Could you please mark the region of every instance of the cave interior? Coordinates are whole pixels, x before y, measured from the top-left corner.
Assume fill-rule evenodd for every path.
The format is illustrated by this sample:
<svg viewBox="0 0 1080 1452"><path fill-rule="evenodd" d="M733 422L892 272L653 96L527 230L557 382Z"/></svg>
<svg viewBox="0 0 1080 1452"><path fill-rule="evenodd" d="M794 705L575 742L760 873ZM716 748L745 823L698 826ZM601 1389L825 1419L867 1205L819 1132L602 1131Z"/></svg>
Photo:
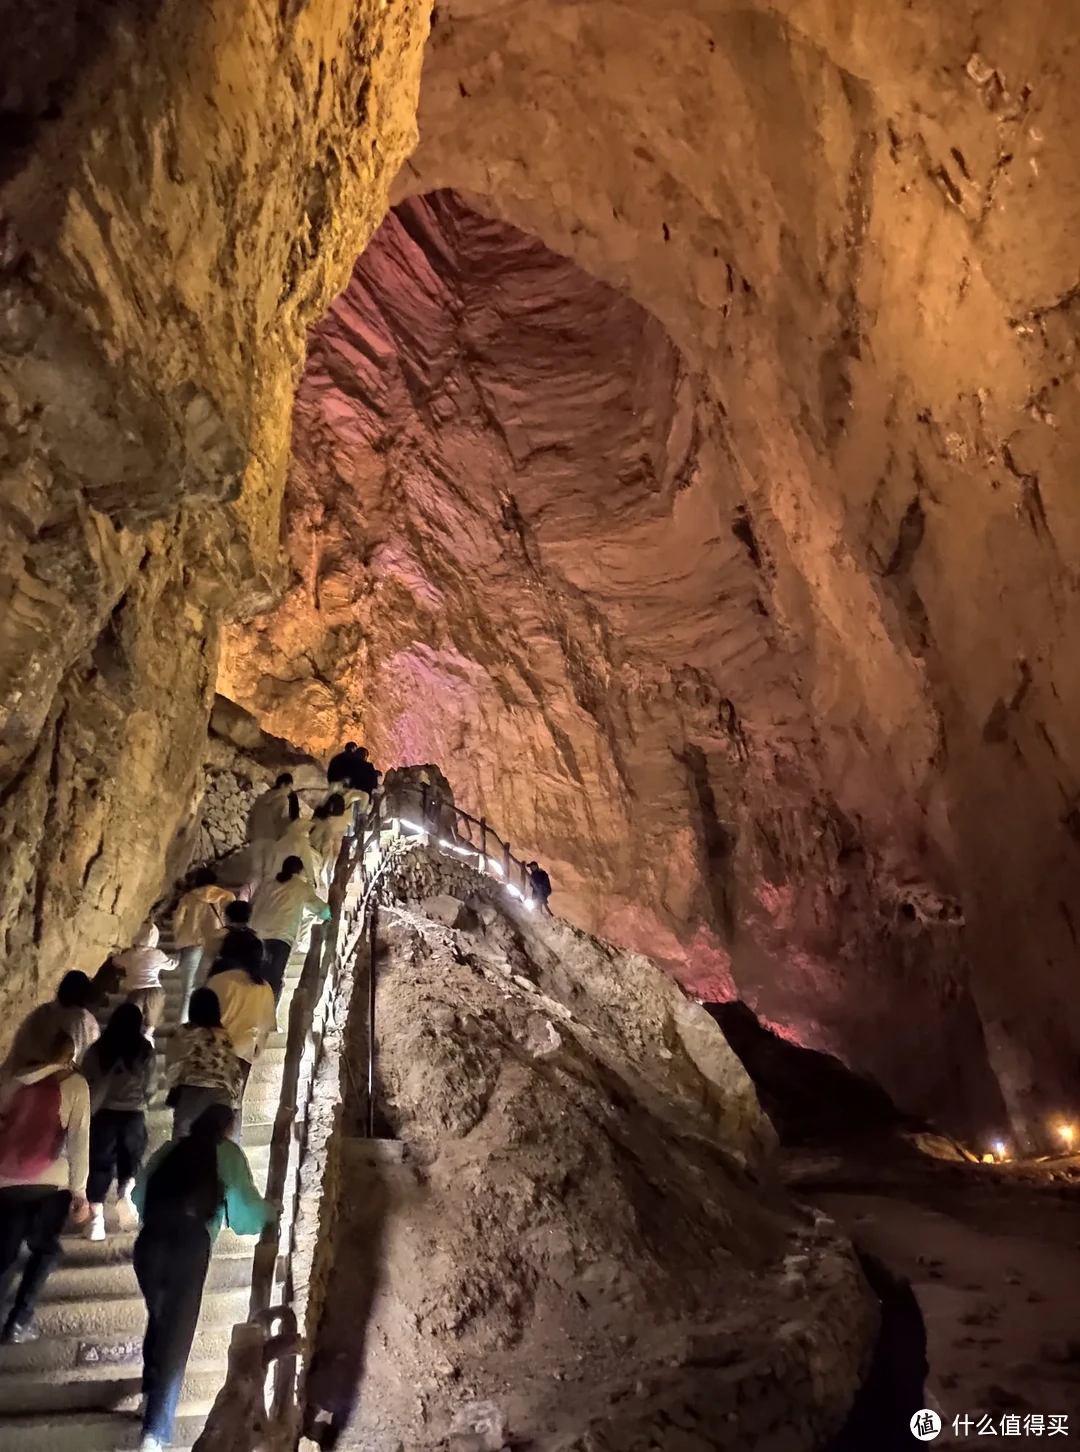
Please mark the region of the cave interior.
<svg viewBox="0 0 1080 1452"><path fill-rule="evenodd" d="M778 1135L787 1184L915 1287L937 1406L1031 1416L1077 1404L1065 1298L1080 1281L1071 1152L1080 1119L1080 678L1075 655L1080 589L1080 276L1077 263L1080 35L1074 14L842 3L461 0L105 5L0 3L0 96L0 999L9 1030L74 967L92 973L209 850L210 716L315 763L358 739L381 769L435 762L461 805L550 872L556 917L613 952L647 958L726 1037ZM834 1447L891 1446L879 1426Z"/></svg>

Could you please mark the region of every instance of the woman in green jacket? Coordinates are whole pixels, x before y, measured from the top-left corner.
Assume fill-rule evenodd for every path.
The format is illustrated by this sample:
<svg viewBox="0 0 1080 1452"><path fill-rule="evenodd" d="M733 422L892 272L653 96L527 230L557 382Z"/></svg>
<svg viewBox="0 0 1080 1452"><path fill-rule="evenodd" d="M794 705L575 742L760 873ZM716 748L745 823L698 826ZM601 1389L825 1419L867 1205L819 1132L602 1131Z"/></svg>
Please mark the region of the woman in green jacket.
<svg viewBox="0 0 1080 1452"><path fill-rule="evenodd" d="M143 1347L143 1415L142 1452L158 1452L171 1438L178 1401L194 1337L212 1245L225 1219L235 1234L258 1234L275 1219L276 1211L256 1190L243 1150L230 1138L235 1126L235 1112L226 1105L213 1104L194 1121L186 1138L164 1145L147 1161L132 1195L142 1223L133 1254L134 1270L149 1313Z"/></svg>

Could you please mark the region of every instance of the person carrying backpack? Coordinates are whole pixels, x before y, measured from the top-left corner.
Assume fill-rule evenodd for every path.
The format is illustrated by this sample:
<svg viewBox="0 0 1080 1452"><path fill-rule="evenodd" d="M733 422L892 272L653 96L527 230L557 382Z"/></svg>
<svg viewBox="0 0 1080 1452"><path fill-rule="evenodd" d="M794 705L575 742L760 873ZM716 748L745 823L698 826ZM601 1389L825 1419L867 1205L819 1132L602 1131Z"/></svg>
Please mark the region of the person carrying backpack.
<svg viewBox="0 0 1080 1452"><path fill-rule="evenodd" d="M142 1223L133 1254L134 1270L147 1307L148 1318L143 1347L143 1410L141 1452L157 1452L169 1442L197 1322L212 1246L224 1220L236 1235L257 1235L276 1218L276 1210L255 1188L244 1152L230 1138L236 1123L233 1109L217 1103L204 1110L192 1124L188 1136L159 1148L147 1163L136 1184L134 1198Z"/></svg>
<svg viewBox="0 0 1080 1452"><path fill-rule="evenodd" d="M236 1109L240 1103L244 1079L241 1061L235 1055L229 1035L221 1025L220 1004L212 986L205 986L192 993L187 1023L179 1027L170 1043L167 1073L169 1088L167 1103L174 1111L172 1139L178 1140L188 1133L194 1120L211 1104L223 1104Z"/></svg>
<svg viewBox="0 0 1080 1452"><path fill-rule="evenodd" d="M134 1229L138 1216L130 1197L147 1145L146 1113L156 1088L156 1061L153 1048L142 1032L142 1012L135 1003L123 1002L114 1010L99 1041L88 1051L82 1066L89 1087L91 1104L90 1143L90 1170L87 1183L89 1217L84 1233L92 1241L105 1240L104 1202L114 1178L117 1184L117 1217L121 1230Z"/></svg>
<svg viewBox="0 0 1080 1452"><path fill-rule="evenodd" d="M37 1339L32 1320L36 1302L55 1263L62 1255L59 1237L70 1212L79 1222L86 1219L90 1105L87 1082L74 1068L74 1043L70 1034L62 1030L39 1036L35 1043L25 1036L18 1055L10 1061L8 1074L0 1088L0 1298L7 1300L21 1247L25 1243L29 1254L0 1339L11 1344Z"/></svg>

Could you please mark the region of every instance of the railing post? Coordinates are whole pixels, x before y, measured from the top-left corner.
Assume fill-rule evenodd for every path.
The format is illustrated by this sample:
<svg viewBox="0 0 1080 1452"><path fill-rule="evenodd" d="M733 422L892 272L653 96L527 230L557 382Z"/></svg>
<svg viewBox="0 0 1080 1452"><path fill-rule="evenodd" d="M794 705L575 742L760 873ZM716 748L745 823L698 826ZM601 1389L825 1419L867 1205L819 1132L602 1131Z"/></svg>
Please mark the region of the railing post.
<svg viewBox="0 0 1080 1452"><path fill-rule="evenodd" d="M487 863L487 829L486 818L481 817L479 822L480 828L480 838L481 870L486 871Z"/></svg>
<svg viewBox="0 0 1080 1452"><path fill-rule="evenodd" d="M367 1130L369 1139L375 1138L375 1064L376 1042L376 963L378 906L373 895L369 910L369 962L368 985L368 1064L367 1087Z"/></svg>
<svg viewBox="0 0 1080 1452"><path fill-rule="evenodd" d="M426 833L429 825L429 786L425 783L421 785L421 814L420 824Z"/></svg>
<svg viewBox="0 0 1080 1452"><path fill-rule="evenodd" d="M511 871L511 855L509 842L503 845L503 876L509 884Z"/></svg>

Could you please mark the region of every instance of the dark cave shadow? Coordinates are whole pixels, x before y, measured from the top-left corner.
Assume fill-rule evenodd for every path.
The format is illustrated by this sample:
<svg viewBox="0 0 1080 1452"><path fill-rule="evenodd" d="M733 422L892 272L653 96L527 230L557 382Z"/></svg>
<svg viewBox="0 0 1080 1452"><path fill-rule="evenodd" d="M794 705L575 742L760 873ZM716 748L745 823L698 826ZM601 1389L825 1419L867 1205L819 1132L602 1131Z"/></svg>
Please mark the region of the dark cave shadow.
<svg viewBox="0 0 1080 1452"><path fill-rule="evenodd" d="M376 1150L383 1142L349 1137L342 1141L338 1207L332 1235L332 1257L323 1274L328 1282L313 1351L304 1384L302 1434L327 1452L332 1452L350 1425L361 1397L371 1315L383 1277L385 1233L391 1209L392 1190Z"/></svg>
<svg viewBox="0 0 1080 1452"><path fill-rule="evenodd" d="M925 1383L929 1368L927 1356L927 1336L923 1315L911 1285L905 1278L895 1275L881 1259L855 1247L864 1274L881 1306L881 1326L871 1365L845 1423L838 1434L819 1450L828 1452L905 1452L916 1444L909 1425L913 1414L927 1406Z"/></svg>
<svg viewBox="0 0 1080 1452"><path fill-rule="evenodd" d="M830 1054L792 1044L764 1026L745 1002L736 1002L703 1004L719 1025L727 1041L752 1080L762 1106L784 1145L795 1145L835 1141L871 1130L927 1129L926 1122L901 1112L880 1085L852 1070Z"/></svg>

